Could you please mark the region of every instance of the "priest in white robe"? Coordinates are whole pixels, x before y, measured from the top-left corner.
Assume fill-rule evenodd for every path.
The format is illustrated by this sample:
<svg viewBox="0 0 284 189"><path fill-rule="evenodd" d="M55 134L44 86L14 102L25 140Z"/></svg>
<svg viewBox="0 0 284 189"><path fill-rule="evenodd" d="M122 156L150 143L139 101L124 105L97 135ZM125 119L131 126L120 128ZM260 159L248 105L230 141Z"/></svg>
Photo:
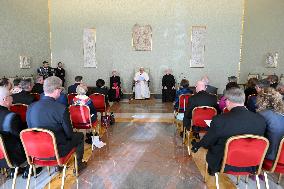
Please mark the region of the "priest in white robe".
<svg viewBox="0 0 284 189"><path fill-rule="evenodd" d="M148 74L145 71L144 73L144 68L141 67L139 70L140 71L136 73L134 78L135 84L135 99L145 99L150 98L150 93L148 84L149 78Z"/></svg>

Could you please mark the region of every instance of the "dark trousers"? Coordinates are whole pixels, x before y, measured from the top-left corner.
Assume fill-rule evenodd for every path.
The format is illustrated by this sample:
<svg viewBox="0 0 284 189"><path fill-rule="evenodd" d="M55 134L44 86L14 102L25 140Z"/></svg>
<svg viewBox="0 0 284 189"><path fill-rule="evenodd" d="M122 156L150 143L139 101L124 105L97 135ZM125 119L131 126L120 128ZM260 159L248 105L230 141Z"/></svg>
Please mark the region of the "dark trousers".
<svg viewBox="0 0 284 189"><path fill-rule="evenodd" d="M189 119L186 117L184 117L183 120L183 127L186 127L187 130L190 131L191 125L191 119Z"/></svg>
<svg viewBox="0 0 284 189"><path fill-rule="evenodd" d="M77 148L76 151L76 152L78 163L82 162L84 151L84 134L81 132L75 132L73 135L72 139L67 141L67 143L63 145L58 145L58 152L60 157L66 156L75 146Z"/></svg>

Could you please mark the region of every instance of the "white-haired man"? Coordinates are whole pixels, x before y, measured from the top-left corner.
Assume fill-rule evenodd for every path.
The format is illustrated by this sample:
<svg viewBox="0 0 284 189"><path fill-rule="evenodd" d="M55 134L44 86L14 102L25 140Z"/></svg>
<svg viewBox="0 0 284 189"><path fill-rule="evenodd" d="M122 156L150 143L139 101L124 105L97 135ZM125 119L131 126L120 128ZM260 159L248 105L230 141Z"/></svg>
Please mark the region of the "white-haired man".
<svg viewBox="0 0 284 189"><path fill-rule="evenodd" d="M146 99L150 98L150 93L148 84L149 78L148 74L145 72L143 67L142 67L138 70L140 71L136 73L134 78L135 84L135 99Z"/></svg>

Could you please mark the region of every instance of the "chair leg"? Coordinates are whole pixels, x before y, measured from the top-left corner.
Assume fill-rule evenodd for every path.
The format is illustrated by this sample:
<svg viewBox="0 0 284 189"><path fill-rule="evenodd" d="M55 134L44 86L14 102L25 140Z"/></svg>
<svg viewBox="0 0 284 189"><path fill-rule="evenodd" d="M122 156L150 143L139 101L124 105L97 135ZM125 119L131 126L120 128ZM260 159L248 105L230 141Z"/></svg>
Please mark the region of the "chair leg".
<svg viewBox="0 0 284 189"><path fill-rule="evenodd" d="M215 177L216 187L218 189L220 189L218 179L218 173L215 173Z"/></svg>
<svg viewBox="0 0 284 189"><path fill-rule="evenodd" d="M248 174L245 178L245 183L248 183L248 178L249 178Z"/></svg>
<svg viewBox="0 0 284 189"><path fill-rule="evenodd" d="M29 172L26 186L26 189L29 189L30 182L32 171L32 167L34 166L30 165L29 166Z"/></svg>
<svg viewBox="0 0 284 189"><path fill-rule="evenodd" d="M189 140L190 132L186 131L187 137L187 142L188 144L187 145L189 157L191 154L190 144Z"/></svg>
<svg viewBox="0 0 284 189"><path fill-rule="evenodd" d="M264 173L265 182L266 188L267 189L269 189L269 186L267 174L264 170L263 174Z"/></svg>
<svg viewBox="0 0 284 189"><path fill-rule="evenodd" d="M51 176L50 169L49 165L48 167L47 165L48 175Z"/></svg>
<svg viewBox="0 0 284 189"><path fill-rule="evenodd" d="M34 178L37 178L36 169L35 165L33 165Z"/></svg>
<svg viewBox="0 0 284 189"><path fill-rule="evenodd" d="M19 167L16 167L15 170L12 184L12 189L15 189L16 184L16 180L18 172Z"/></svg>
<svg viewBox="0 0 284 189"><path fill-rule="evenodd" d="M260 189L260 186L259 177L260 176L256 175L256 179L257 189Z"/></svg>
<svg viewBox="0 0 284 189"><path fill-rule="evenodd" d="M278 179L277 184L280 184L282 175L280 172Z"/></svg>
<svg viewBox="0 0 284 189"><path fill-rule="evenodd" d="M75 172L75 176L78 177L78 165L77 156L75 152L74 157L74 164Z"/></svg>
<svg viewBox="0 0 284 189"><path fill-rule="evenodd" d="M63 172L62 180L61 189L64 189L64 185L66 173L66 165L64 165Z"/></svg>
<svg viewBox="0 0 284 189"><path fill-rule="evenodd" d="M204 180L205 184L207 182L208 168L208 164L205 159L205 169Z"/></svg>
<svg viewBox="0 0 284 189"><path fill-rule="evenodd" d="M238 185L240 180L240 176L237 176L237 181L236 185Z"/></svg>
<svg viewBox="0 0 284 189"><path fill-rule="evenodd" d="M186 132L186 128L184 126L183 128L183 145L185 142Z"/></svg>

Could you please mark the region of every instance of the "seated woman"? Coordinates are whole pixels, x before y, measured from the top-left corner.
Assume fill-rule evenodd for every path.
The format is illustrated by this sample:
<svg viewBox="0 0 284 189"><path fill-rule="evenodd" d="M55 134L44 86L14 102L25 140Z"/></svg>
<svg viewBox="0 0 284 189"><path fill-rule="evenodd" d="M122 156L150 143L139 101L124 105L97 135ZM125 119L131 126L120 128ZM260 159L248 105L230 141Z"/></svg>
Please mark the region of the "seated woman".
<svg viewBox="0 0 284 189"><path fill-rule="evenodd" d="M266 156L267 159L271 160L275 160L277 153L280 141L284 135L284 104L282 100L282 95L274 89L272 88L267 88L258 94L257 99L257 112L264 117L267 126L265 136L269 141L270 142L268 150Z"/></svg>
<svg viewBox="0 0 284 189"><path fill-rule="evenodd" d="M122 94L121 89L121 83L120 78L117 74L116 70L113 70L112 72L112 76L110 78L110 88L108 94L109 92L109 101L114 102L114 101L119 102Z"/></svg>
<svg viewBox="0 0 284 189"><path fill-rule="evenodd" d="M174 108L177 109L178 109L179 105L179 96L183 94L193 94L193 92L189 87L189 81L185 79L182 79L180 83L179 91L178 89L176 92L175 101Z"/></svg>
<svg viewBox="0 0 284 189"><path fill-rule="evenodd" d="M247 100L249 95L257 94L257 92L255 88L256 84L257 84L258 80L257 78L250 78L248 81L247 86L246 84L246 89L244 90L245 94L245 105L247 105Z"/></svg>
<svg viewBox="0 0 284 189"><path fill-rule="evenodd" d="M86 97L87 90L87 86L83 84L81 84L77 86L76 91L77 95L73 98L73 103L71 104L80 105L87 105L90 109L91 118L91 122L94 123L97 119L97 112L91 100L87 95Z"/></svg>
<svg viewBox="0 0 284 189"><path fill-rule="evenodd" d="M104 94L105 96L105 100L107 107L109 103L108 96L108 89L105 85L105 81L102 79L98 79L96 82L96 87L94 88L94 92L97 93Z"/></svg>

